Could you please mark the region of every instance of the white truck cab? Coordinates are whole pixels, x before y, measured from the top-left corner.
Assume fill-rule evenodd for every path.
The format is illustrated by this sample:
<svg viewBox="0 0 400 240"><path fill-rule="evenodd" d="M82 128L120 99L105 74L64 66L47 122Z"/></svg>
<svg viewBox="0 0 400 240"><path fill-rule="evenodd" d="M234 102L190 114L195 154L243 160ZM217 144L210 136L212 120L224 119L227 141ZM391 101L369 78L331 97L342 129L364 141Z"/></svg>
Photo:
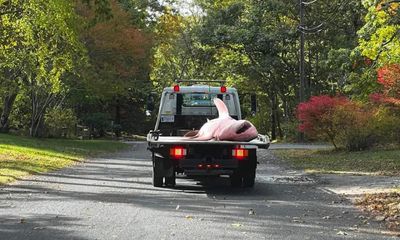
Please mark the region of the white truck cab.
<svg viewBox="0 0 400 240"><path fill-rule="evenodd" d="M174 136L181 136L188 131L200 128L208 119L210 119L218 117L218 112L212 100L217 97L224 101L229 111L230 116L236 119L241 119L241 113L239 99L236 89L223 86L219 87L215 87L204 85L182 86L176 85L173 87L169 87L165 88L162 94L160 104L155 130L161 130L165 135Z"/></svg>

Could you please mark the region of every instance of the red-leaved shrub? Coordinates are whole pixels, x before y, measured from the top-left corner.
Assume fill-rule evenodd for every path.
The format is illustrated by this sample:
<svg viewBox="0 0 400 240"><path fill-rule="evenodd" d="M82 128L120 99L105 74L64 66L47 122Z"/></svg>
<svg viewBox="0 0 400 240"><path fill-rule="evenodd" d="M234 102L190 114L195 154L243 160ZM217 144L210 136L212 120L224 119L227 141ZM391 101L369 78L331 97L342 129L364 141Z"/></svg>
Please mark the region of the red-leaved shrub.
<svg viewBox="0 0 400 240"><path fill-rule="evenodd" d="M299 122L300 120L299 131L304 133L310 137L330 141L337 148L336 139L340 126L337 126L334 121L334 117L335 111L339 106L344 106L350 104L350 100L345 97L332 97L325 95L319 96L313 96L309 101L305 102L299 104L297 108L297 115Z"/></svg>
<svg viewBox="0 0 400 240"><path fill-rule="evenodd" d="M351 151L355 151L367 149L373 146L377 140L374 130L373 120L374 116L373 111L369 108L360 103L352 101L345 97L332 97L323 95L313 97L307 102L299 104L297 111L297 116L300 122L299 130L308 136L315 139L329 141L337 148L340 146L344 147Z"/></svg>

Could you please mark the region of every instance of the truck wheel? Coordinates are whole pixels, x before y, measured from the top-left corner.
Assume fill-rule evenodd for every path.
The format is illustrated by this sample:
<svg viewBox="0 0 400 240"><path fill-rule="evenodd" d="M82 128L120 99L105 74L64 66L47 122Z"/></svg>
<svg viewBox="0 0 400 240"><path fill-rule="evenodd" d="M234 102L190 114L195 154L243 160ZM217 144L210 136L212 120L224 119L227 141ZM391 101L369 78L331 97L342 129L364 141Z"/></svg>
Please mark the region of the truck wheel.
<svg viewBox="0 0 400 240"><path fill-rule="evenodd" d="M176 183L176 179L175 172L173 172L173 175L168 177L165 177L165 185L168 187L175 187Z"/></svg>
<svg viewBox="0 0 400 240"><path fill-rule="evenodd" d="M163 183L163 164L162 159L160 159L156 157L153 156L153 172L152 176L153 184L154 187L162 187Z"/></svg>
<svg viewBox="0 0 400 240"><path fill-rule="evenodd" d="M256 151L251 151L249 155L250 155L250 158L248 163L244 170L243 175L243 187L248 188L254 187L256 174L257 160L257 158Z"/></svg>
<svg viewBox="0 0 400 240"><path fill-rule="evenodd" d="M231 184L231 186L237 188L237 187L241 187L242 183L242 177L239 175L241 174L235 173L234 174L230 176Z"/></svg>
<svg viewBox="0 0 400 240"><path fill-rule="evenodd" d="M248 171L244 177L243 175L243 186L249 188L254 187L255 181L255 169L251 169L253 170Z"/></svg>

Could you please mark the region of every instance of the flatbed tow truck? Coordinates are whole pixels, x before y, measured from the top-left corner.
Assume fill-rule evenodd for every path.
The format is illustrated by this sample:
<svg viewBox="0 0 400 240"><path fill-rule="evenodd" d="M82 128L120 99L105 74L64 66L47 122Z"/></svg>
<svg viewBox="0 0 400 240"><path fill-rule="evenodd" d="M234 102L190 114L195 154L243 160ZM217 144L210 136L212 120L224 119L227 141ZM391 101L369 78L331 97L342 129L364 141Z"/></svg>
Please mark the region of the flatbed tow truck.
<svg viewBox="0 0 400 240"><path fill-rule="evenodd" d="M148 148L152 154L153 172L152 177L153 187L174 187L176 183L176 174L184 174L189 177L195 178L215 176L229 176L233 187L253 187L255 183L257 160L257 148L268 148L270 143L268 136L261 135L249 142L225 141L218 141L214 140L206 141L195 140L184 136L188 132L198 129L209 119L218 118L218 112L212 100L217 97L224 101L231 117L238 120L242 119L239 98L236 89L223 86L197 85L183 86L177 85L165 88L162 93L155 128L149 132L147 136ZM192 80L179 82L197 82L221 82L219 81L206 81Z"/></svg>

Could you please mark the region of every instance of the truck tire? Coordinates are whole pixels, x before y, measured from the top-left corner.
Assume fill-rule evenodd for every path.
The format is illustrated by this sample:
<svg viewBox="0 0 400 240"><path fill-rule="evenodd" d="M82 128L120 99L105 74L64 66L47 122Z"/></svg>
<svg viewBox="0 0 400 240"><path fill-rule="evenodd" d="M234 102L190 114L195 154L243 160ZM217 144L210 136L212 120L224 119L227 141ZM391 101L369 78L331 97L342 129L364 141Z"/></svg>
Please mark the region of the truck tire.
<svg viewBox="0 0 400 240"><path fill-rule="evenodd" d="M242 172L243 182L243 187L246 188L250 188L254 187L256 174L257 160L257 155L255 150L249 152L249 157L248 162L244 167Z"/></svg>
<svg viewBox="0 0 400 240"><path fill-rule="evenodd" d="M174 175L167 177L165 177L165 185L168 187L175 187L176 183L176 176L174 171L173 174Z"/></svg>
<svg viewBox="0 0 400 240"><path fill-rule="evenodd" d="M243 187L248 188L254 187L255 181L256 170L255 168L253 169L249 169L249 171L247 171L243 177Z"/></svg>
<svg viewBox="0 0 400 240"><path fill-rule="evenodd" d="M163 185L163 163L162 159L153 156L153 169L152 178L153 186L156 187L162 187Z"/></svg>
<svg viewBox="0 0 400 240"><path fill-rule="evenodd" d="M230 176L231 186L232 187L237 188L242 186L242 176L237 172L236 172Z"/></svg>

